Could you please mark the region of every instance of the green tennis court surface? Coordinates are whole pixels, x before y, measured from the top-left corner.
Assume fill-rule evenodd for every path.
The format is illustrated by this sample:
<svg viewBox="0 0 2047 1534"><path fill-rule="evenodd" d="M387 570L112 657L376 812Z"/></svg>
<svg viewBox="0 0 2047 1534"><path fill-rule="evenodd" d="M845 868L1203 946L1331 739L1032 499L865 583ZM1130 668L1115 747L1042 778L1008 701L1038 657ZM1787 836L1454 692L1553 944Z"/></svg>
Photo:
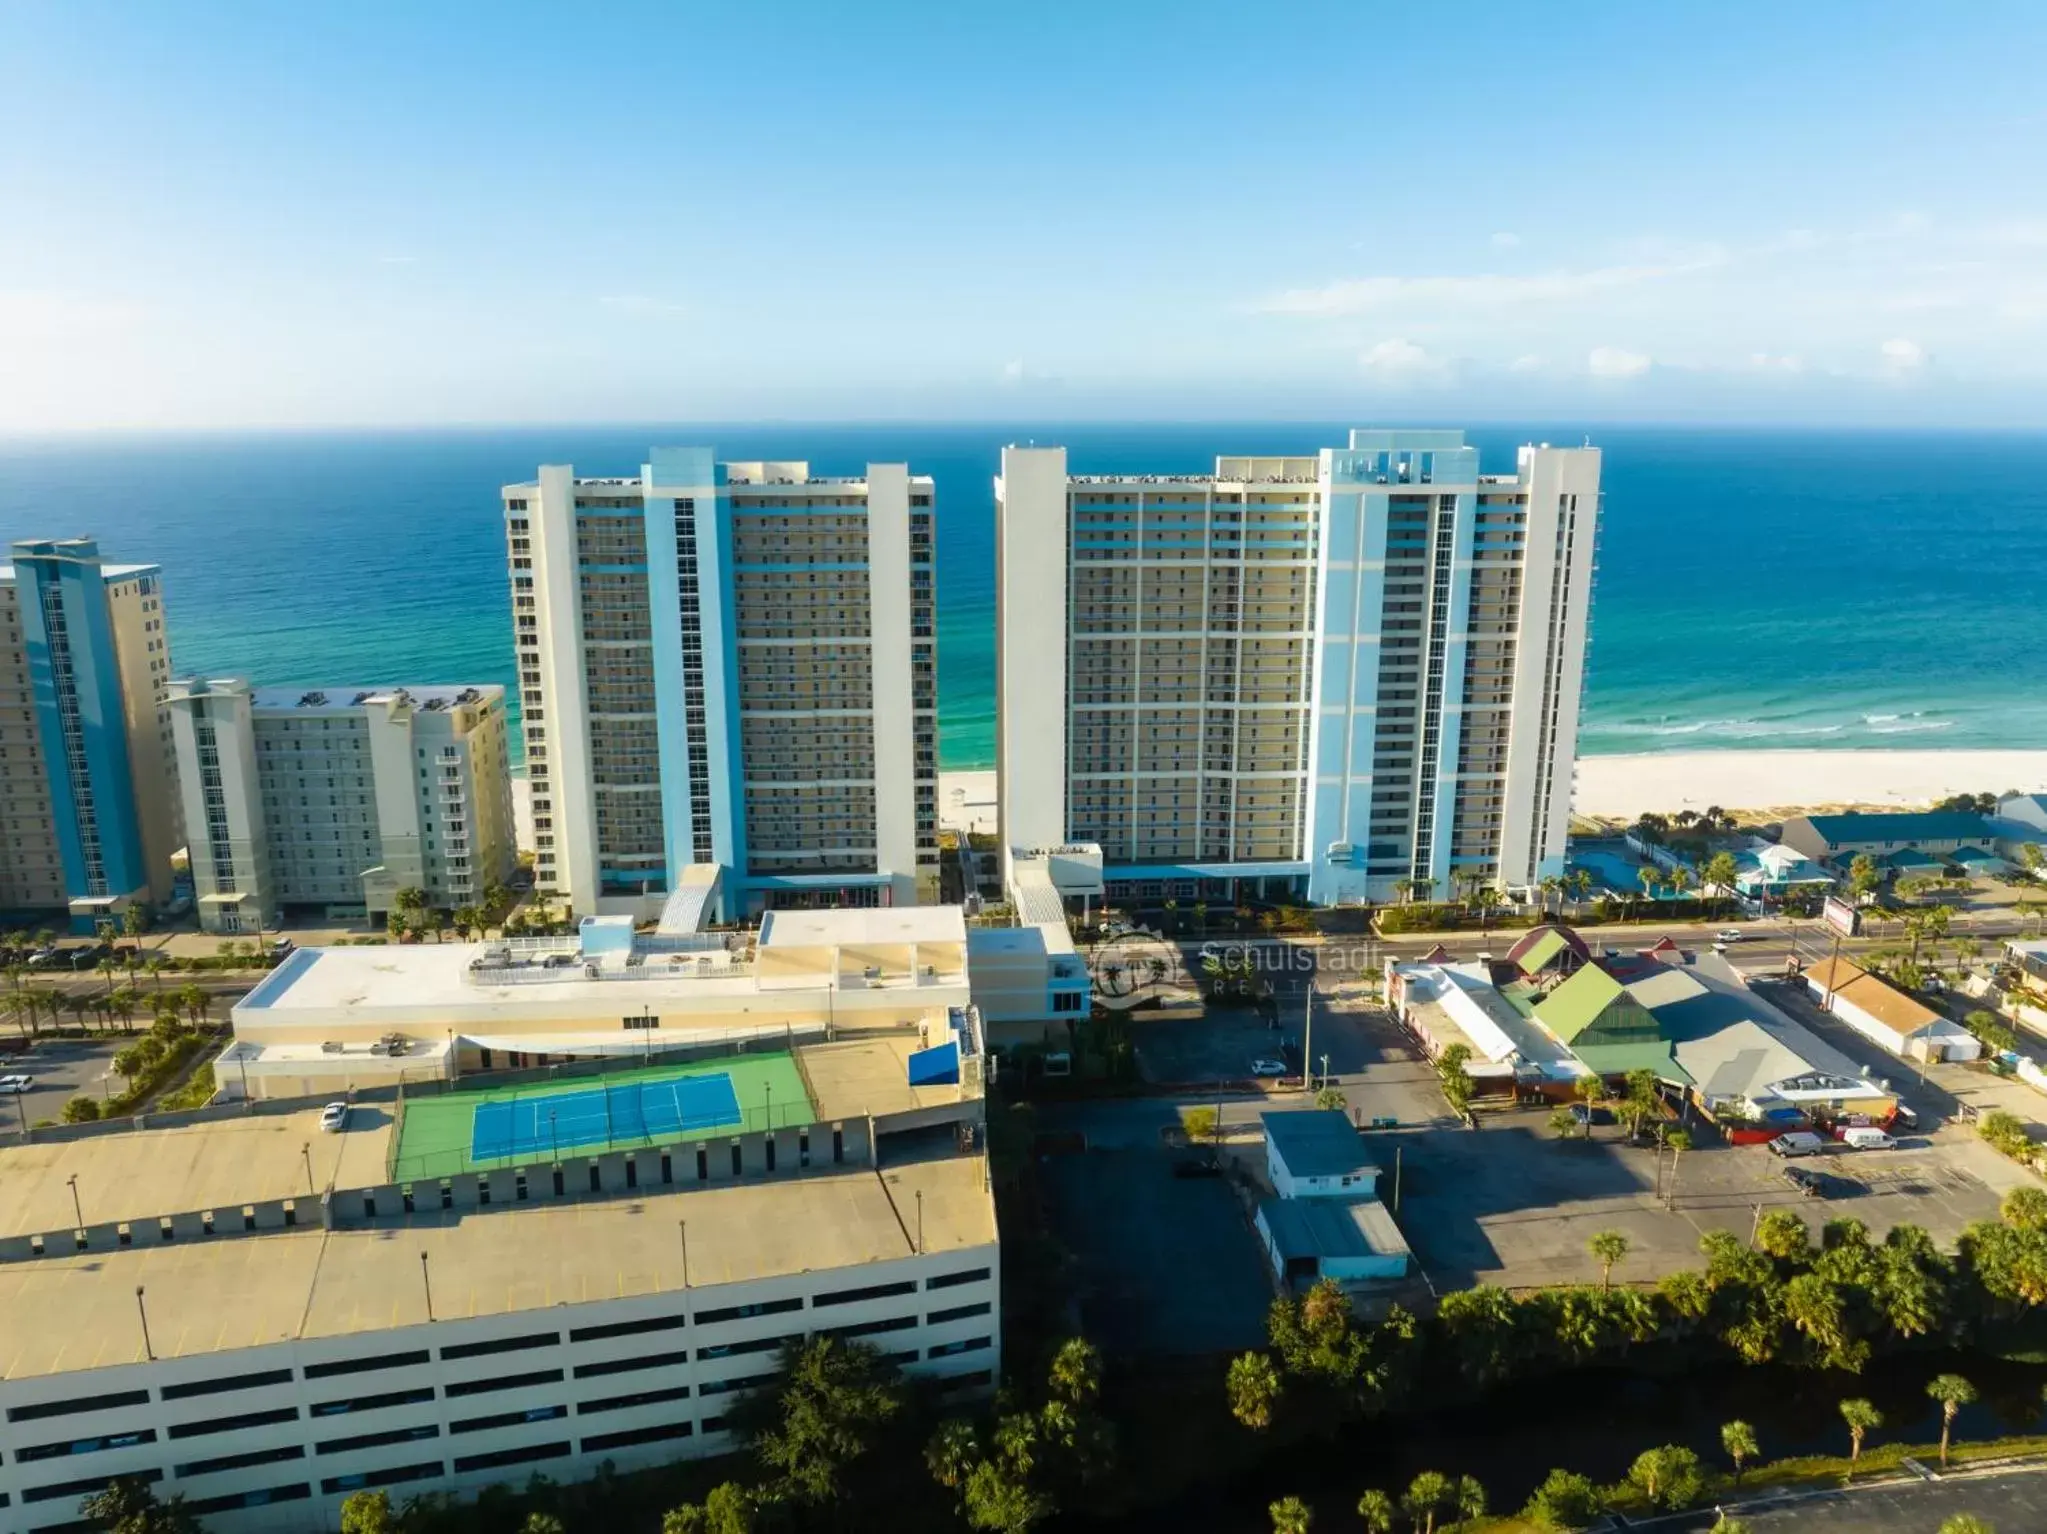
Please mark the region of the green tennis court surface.
<svg viewBox="0 0 2047 1534"><path fill-rule="evenodd" d="M777 1052L743 1055L512 1086L461 1089L439 1096L407 1096L394 1163L399 1177L446 1176L501 1167L547 1163L559 1155L587 1156L718 1135L806 1126L815 1122L815 1111L791 1054ZM681 1112L659 1112L653 1105L676 1103Z"/></svg>

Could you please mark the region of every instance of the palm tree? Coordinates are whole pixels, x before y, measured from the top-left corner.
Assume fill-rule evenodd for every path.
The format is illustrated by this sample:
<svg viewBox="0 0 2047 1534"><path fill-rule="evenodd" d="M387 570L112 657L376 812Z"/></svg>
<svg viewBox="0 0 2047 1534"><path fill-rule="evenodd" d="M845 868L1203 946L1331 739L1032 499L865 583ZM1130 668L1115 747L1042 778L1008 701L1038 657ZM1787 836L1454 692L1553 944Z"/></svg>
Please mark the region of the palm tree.
<svg viewBox="0 0 2047 1534"><path fill-rule="evenodd" d="M1486 1511L1486 1497L1483 1486L1476 1478L1469 1475L1459 1475L1452 1488L1451 1502L1456 1512L1460 1526L1483 1517Z"/></svg>
<svg viewBox="0 0 2047 1534"><path fill-rule="evenodd" d="M1356 1510L1367 1534L1392 1534L1395 1516L1395 1507L1390 1497L1383 1491L1374 1488L1365 1490L1360 1496Z"/></svg>
<svg viewBox="0 0 2047 1534"><path fill-rule="evenodd" d="M1940 1404L1942 1421L1940 1453L1942 1467L1946 1469L1948 1462L1952 1424L1961 1407L1977 1399L1977 1391L1970 1381L1958 1374L1944 1373L1933 1378L1926 1386L1927 1395Z"/></svg>
<svg viewBox="0 0 2047 1534"><path fill-rule="evenodd" d="M1597 1232L1588 1240L1588 1251L1601 1263L1603 1291L1610 1289L1611 1273L1614 1266L1626 1258L1631 1248L1631 1243L1625 1233L1610 1229Z"/></svg>
<svg viewBox="0 0 2047 1534"><path fill-rule="evenodd" d="M1734 1467L1734 1484L1739 1488L1746 1461L1759 1453L1759 1443L1754 1428L1744 1420L1736 1419L1723 1424L1721 1430L1721 1442Z"/></svg>
<svg viewBox="0 0 2047 1534"><path fill-rule="evenodd" d="M1993 1526L1977 1515L1966 1513L1957 1513L1945 1518L1939 1527L1938 1534L1994 1534Z"/></svg>
<svg viewBox="0 0 2047 1534"><path fill-rule="evenodd" d="M168 957L160 953L152 953L145 962L144 967L151 977L156 989L162 990L162 977L168 966Z"/></svg>
<svg viewBox="0 0 2047 1534"><path fill-rule="evenodd" d="M1645 865L1637 869L1636 880L1642 886L1642 899L1653 899L1654 890L1663 882L1662 871L1652 865Z"/></svg>
<svg viewBox="0 0 2047 1534"><path fill-rule="evenodd" d="M1839 1408L1841 1416L1849 1431L1851 1446L1851 1465L1849 1473L1851 1479L1868 1431L1881 1428L1884 1418L1874 1405L1865 1398L1850 1398L1841 1402Z"/></svg>
<svg viewBox="0 0 2047 1534"><path fill-rule="evenodd" d="M1682 895L1693 882L1691 871L1683 864L1673 866L1665 872L1665 881L1673 896Z"/></svg>
<svg viewBox="0 0 2047 1534"><path fill-rule="evenodd" d="M87 1016L93 1009L93 998L83 993L77 993L64 998L63 1004L79 1025L82 1033L87 1031L85 1025Z"/></svg>
<svg viewBox="0 0 2047 1534"><path fill-rule="evenodd" d="M1737 861L1730 852L1720 851L1709 858L1702 870L1702 880L1717 890L1717 899L1724 900L1735 895L1739 871Z"/></svg>
<svg viewBox="0 0 2047 1534"><path fill-rule="evenodd" d="M1450 1479L1438 1471L1424 1471L1416 1476L1402 1499L1402 1507L1420 1534L1434 1534L1435 1521L1439 1512L1451 1498L1453 1488Z"/></svg>
<svg viewBox="0 0 2047 1534"><path fill-rule="evenodd" d="M1427 903L1432 895L1436 881L1432 877L1422 876L1410 880L1413 898L1422 903Z"/></svg>
<svg viewBox="0 0 2047 1534"><path fill-rule="evenodd" d="M1269 1510L1274 1534L1306 1534L1313 1521L1312 1511L1299 1497L1289 1496L1270 1503Z"/></svg>
<svg viewBox="0 0 2047 1534"><path fill-rule="evenodd" d="M210 994L197 983L189 983L176 992L176 1000L181 1005L195 1026L205 1018L211 1001Z"/></svg>

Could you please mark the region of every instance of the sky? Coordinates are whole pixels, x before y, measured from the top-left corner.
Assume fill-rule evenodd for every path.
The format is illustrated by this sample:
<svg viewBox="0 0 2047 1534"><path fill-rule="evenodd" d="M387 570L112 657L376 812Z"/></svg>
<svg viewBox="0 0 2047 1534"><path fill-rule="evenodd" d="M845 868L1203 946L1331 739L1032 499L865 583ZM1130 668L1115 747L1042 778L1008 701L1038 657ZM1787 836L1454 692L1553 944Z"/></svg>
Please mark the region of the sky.
<svg viewBox="0 0 2047 1534"><path fill-rule="evenodd" d="M119 4L0 0L0 431L778 419L1378 418L2027 425L2047 420L2047 7L2036 3L1490 4L1466 0L1222 6L1187 0L687 4Z"/></svg>

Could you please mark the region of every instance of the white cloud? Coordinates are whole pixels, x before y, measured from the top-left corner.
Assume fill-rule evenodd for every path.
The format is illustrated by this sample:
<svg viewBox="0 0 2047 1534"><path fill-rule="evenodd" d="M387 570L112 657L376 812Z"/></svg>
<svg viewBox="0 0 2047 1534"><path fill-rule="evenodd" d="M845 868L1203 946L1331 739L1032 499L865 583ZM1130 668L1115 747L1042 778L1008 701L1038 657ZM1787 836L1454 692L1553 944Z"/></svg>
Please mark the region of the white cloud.
<svg viewBox="0 0 2047 1534"><path fill-rule="evenodd" d="M1503 231L1492 234L1491 239L1492 245L1498 248L1507 249L1515 248L1521 245L1522 241L1521 236L1512 232Z"/></svg>
<svg viewBox="0 0 2047 1534"><path fill-rule="evenodd" d="M1759 351L1749 355L1748 366L1751 371L1782 374L1798 374L1805 371L1805 361L1797 355L1782 355Z"/></svg>
<svg viewBox="0 0 2047 1534"><path fill-rule="evenodd" d="M1016 382L1022 380L1026 374L1026 368L1024 362L1019 359L1012 359L1004 363L1000 371L1000 378L1006 382Z"/></svg>
<svg viewBox="0 0 2047 1534"><path fill-rule="evenodd" d="M1515 358L1509 365L1509 371L1517 373L1530 373L1542 370L1545 365L1545 359L1537 354L1525 354Z"/></svg>
<svg viewBox="0 0 2047 1534"><path fill-rule="evenodd" d="M1602 346L1591 349L1586 366L1594 378L1619 379L1638 377L1648 372L1652 365L1652 358L1645 354L1610 346Z"/></svg>
<svg viewBox="0 0 2047 1534"><path fill-rule="evenodd" d="M1621 265L1533 274L1485 274L1454 276L1378 276L1338 281L1319 288L1287 290L1266 298L1256 306L1264 312L1329 317L1357 314L1385 307L1426 305L1441 308L1466 308L1567 301L1709 269L1722 264L1724 256L1709 254L1687 260L1655 264Z"/></svg>
<svg viewBox="0 0 2047 1534"><path fill-rule="evenodd" d="M1421 346L1404 338L1390 338L1378 342L1359 355L1359 366L1367 375L1387 383L1411 383L1446 379L1451 369L1446 361L1434 356Z"/></svg>
<svg viewBox="0 0 2047 1534"><path fill-rule="evenodd" d="M1894 338L1884 342L1879 349L1883 371L1887 376L1902 377L1915 373L1924 368L1929 360L1924 348L1914 341L1903 338Z"/></svg>

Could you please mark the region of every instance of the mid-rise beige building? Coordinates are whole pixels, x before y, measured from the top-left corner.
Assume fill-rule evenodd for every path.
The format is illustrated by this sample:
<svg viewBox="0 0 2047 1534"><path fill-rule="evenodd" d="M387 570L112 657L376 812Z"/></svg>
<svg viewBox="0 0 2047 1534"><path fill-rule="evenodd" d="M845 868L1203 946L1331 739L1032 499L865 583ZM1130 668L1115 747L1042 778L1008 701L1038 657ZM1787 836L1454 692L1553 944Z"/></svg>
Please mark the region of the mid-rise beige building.
<svg viewBox="0 0 2047 1534"><path fill-rule="evenodd" d="M451 910L479 903L487 887L508 882L516 865L504 692L497 686L303 689L259 688L233 679L174 683L169 702L191 837L190 856L202 926L211 932L253 932L289 916L374 920L392 909L400 890L420 889L431 909Z"/></svg>
<svg viewBox="0 0 2047 1534"><path fill-rule="evenodd" d="M569 467L544 467L534 482L504 487L526 763L532 786L537 888L583 912L654 914L691 865L721 870L713 898L728 916L809 904L907 904L935 898L937 883L935 607L932 484L899 465L870 465L862 477L820 477L803 462L715 463L709 449L656 449L638 478L577 478Z"/></svg>

